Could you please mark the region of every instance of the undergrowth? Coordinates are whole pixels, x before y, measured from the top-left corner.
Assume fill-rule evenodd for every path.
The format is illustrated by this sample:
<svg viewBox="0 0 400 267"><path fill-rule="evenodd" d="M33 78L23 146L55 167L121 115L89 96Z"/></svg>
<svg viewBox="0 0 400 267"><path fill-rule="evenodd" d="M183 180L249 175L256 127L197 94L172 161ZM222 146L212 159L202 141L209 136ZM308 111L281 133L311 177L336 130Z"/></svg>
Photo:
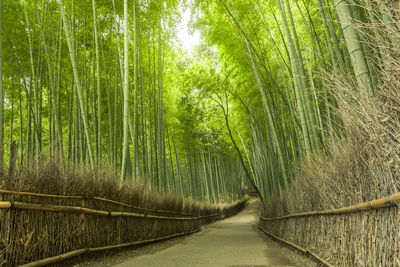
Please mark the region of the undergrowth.
<svg viewBox="0 0 400 267"><path fill-rule="evenodd" d="M381 25L372 25L357 23L357 29L371 51L372 62L376 65L378 80L374 95L370 96L365 93L368 89L360 87L352 74L340 72L334 69L325 70L320 76L322 81L329 90L336 103L332 107L337 116L337 131L328 138L326 142L325 153L315 154L313 160L295 163L292 169L292 182L289 188L281 192L280 196L276 196L266 200L263 213L268 217L273 217L306 211L323 210L343 207L387 196L399 192L400 184L400 63L400 36L399 25L387 25L384 20L380 20ZM377 35L370 30L378 26L381 34ZM398 15L400 10L386 10Z"/></svg>
<svg viewBox="0 0 400 267"><path fill-rule="evenodd" d="M33 168L24 168L16 173L11 177L7 176L3 176L2 183L0 187L2 189L21 192L27 192L70 196L101 197L135 206L152 209L157 209L180 212L207 214L220 211L219 206L187 200L173 193L163 193L156 191L151 191L144 185L138 182L133 183L128 181L121 184L119 179L119 175L111 170L97 168L93 169L88 166L78 166L64 167L56 161L49 161L41 166Z"/></svg>

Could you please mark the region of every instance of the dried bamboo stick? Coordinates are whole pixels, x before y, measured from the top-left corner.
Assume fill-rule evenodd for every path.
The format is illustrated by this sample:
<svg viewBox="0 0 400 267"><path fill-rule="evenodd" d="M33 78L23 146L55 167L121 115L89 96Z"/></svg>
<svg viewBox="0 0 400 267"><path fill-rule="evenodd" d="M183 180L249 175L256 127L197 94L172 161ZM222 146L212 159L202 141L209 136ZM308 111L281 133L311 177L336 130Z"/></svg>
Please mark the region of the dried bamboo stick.
<svg viewBox="0 0 400 267"><path fill-rule="evenodd" d="M80 213L93 215L104 216L108 216L110 212L103 211L87 208L71 206L46 205L44 204L37 204L18 202L13 202L13 208L17 209L32 210L40 211L61 212L65 212Z"/></svg>
<svg viewBox="0 0 400 267"><path fill-rule="evenodd" d="M268 221L281 220L296 217L306 217L310 216L329 215L349 213L383 208L397 206L400 202L400 192L387 197L374 200L347 207L336 209L327 210L321 211L315 211L298 213L279 217L272 218L268 218L260 216L260 220Z"/></svg>
<svg viewBox="0 0 400 267"><path fill-rule="evenodd" d="M223 213L216 213L218 214L206 215L202 216L198 216L199 219L207 218L219 216L225 214Z"/></svg>
<svg viewBox="0 0 400 267"><path fill-rule="evenodd" d="M196 214L185 213L181 212L162 210L145 208L132 205L100 197L95 197L73 196L69 196L61 195L49 194L35 193L27 192L23 192L4 190L0 190L0 194L6 194L21 195L30 196L43 197L52 198L73 199L92 199L100 201L105 202L111 203L119 205L136 209L158 213L160 213L177 214L187 216L195 216Z"/></svg>
<svg viewBox="0 0 400 267"><path fill-rule="evenodd" d="M316 254L309 250L301 247L293 243L286 240L280 238L270 233L264 229L260 226L259 225L260 230L264 232L266 234L277 240L297 249L298 250L302 251L303 253L311 255L314 258L318 261L326 266L331 267L333 267L333 265L332 265L325 260L320 257Z"/></svg>
<svg viewBox="0 0 400 267"><path fill-rule="evenodd" d="M164 210L152 209L135 206L120 202L113 200L108 199L99 197L93 197L93 199L101 201L115 204L136 209L153 212L159 213L163 213L174 214L192 216L196 216L196 214L185 213L181 212L170 211Z"/></svg>
<svg viewBox="0 0 400 267"><path fill-rule="evenodd" d="M56 212L66 212L86 214L98 216L126 217L131 217L152 219L167 220L195 220L214 217L219 216L225 213L221 213L203 216L189 217L169 217L163 216L149 215L127 212L113 212L98 210L87 208L72 206L49 205L43 204L36 204L20 202L14 202L4 201L0 203L0 209L9 209L11 208L29 210L43 211Z"/></svg>
<svg viewBox="0 0 400 267"><path fill-rule="evenodd" d="M130 217L143 218L152 219L171 220L194 220L199 218L197 217L170 217L151 215L139 214L135 213L125 212L109 212L108 216L109 215L113 217Z"/></svg>
<svg viewBox="0 0 400 267"><path fill-rule="evenodd" d="M0 209L7 209L11 208L12 204L11 206L11 202L5 201L7 202L2 201L1 203L0 201Z"/></svg>
<svg viewBox="0 0 400 267"><path fill-rule="evenodd" d="M33 262L26 264L18 266L21 267L34 267L45 266L47 265L56 263L67 260L67 259L81 255L87 252L87 250L85 249L81 249L66 253L56 256L43 259Z"/></svg>
<svg viewBox="0 0 400 267"><path fill-rule="evenodd" d="M4 190L0 190L0 194L7 194L22 195L42 197L56 198L69 199L92 199L104 202L112 203L114 204L132 208L140 210L152 212L156 213L177 214L177 215L197 217L202 218L206 218L218 216L223 214L224 213L213 214L215 215L198 216L195 214L164 210L152 209L135 206L117 201L99 197L95 197L73 196L69 196L50 194L35 193L27 192L23 192ZM242 202L237 203L237 206L240 206L240 204L244 203L244 200L240 201ZM1 206L0 209L2 208Z"/></svg>
<svg viewBox="0 0 400 267"><path fill-rule="evenodd" d="M27 192L23 192L4 190L0 190L0 194L6 194L19 195L36 196L41 197L58 198L77 199L83 199L86 197L80 196L67 196L63 195L47 194L37 193Z"/></svg>
<svg viewBox="0 0 400 267"><path fill-rule="evenodd" d="M61 212L68 212L86 214L98 216L126 217L147 218L151 219L170 220L193 220L193 218L177 217L167 217L163 216L147 215L135 213L125 212L111 212L80 207L72 206L47 205L41 204L35 204L19 202L13 202L12 207L17 209L34 210L38 211ZM1 201L0 203L0 209L1 207ZM196 218L198 217L193 217Z"/></svg>
<svg viewBox="0 0 400 267"><path fill-rule="evenodd" d="M182 233L174 234L169 236L157 238L146 240L131 242L122 244L107 246L95 248L90 248L89 247L88 252L97 252L111 249L122 248L131 246L136 245L141 245L154 242L161 241L163 240L177 237L193 233L198 231L197 229L196 231L188 233L187 234L183 232Z"/></svg>
<svg viewBox="0 0 400 267"><path fill-rule="evenodd" d="M121 244L92 248L81 249L56 256L40 260L19 266L20 267L35 267L44 266L50 264L58 263L73 257L84 254L84 253L95 252L127 247L137 245L141 245L160 241L177 237L192 234L200 230L197 229L188 233L184 233L184 232L163 237L146 240L132 242Z"/></svg>

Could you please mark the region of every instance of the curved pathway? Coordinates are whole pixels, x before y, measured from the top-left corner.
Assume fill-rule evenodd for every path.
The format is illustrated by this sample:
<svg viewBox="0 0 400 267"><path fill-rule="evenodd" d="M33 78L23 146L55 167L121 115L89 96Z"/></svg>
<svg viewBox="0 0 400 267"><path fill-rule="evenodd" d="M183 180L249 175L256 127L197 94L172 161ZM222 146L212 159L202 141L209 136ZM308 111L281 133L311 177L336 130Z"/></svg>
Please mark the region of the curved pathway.
<svg viewBox="0 0 400 267"><path fill-rule="evenodd" d="M76 265L74 266L107 266L122 267L139 266L147 267L149 266L172 267L219 266L318 266L313 261L295 252L291 249L281 246L266 236L257 228L258 224L257 213L259 201L255 201L249 205L241 212L237 215L232 217L204 227L203 231L184 238L180 238L137 249L134 248L126 251L118 252L114 254L98 260Z"/></svg>

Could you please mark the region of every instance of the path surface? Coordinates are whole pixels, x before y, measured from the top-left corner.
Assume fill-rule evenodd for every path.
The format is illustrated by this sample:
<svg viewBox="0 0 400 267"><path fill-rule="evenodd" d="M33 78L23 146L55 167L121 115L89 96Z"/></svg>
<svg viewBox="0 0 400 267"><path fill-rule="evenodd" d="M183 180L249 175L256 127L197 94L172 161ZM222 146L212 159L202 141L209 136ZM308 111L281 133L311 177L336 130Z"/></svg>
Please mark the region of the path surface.
<svg viewBox="0 0 400 267"><path fill-rule="evenodd" d="M130 255L127 252L122 255L115 255L105 261L103 260L91 264L77 265L80 266L112 266L117 267L140 266L153 266L172 267L183 266L187 267L204 266L317 266L317 264L286 247L282 247L259 231L257 227L257 208L258 202L253 202L241 212L237 215L227 219L205 227L202 232L181 239L175 244L170 244L152 251L144 251Z"/></svg>

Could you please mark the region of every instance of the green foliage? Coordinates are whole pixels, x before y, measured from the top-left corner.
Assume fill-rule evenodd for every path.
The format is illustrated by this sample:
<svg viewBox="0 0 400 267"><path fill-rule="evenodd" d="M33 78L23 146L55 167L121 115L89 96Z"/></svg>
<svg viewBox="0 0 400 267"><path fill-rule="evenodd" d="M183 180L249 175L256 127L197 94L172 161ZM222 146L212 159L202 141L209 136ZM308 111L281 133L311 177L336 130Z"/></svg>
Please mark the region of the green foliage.
<svg viewBox="0 0 400 267"><path fill-rule="evenodd" d="M93 156L97 165L110 166L118 170L122 164L123 119L123 68L124 10L122 1L95 0L96 16L94 21L92 0L79 1L75 0L61 1L65 10L65 23L63 23L58 1L18 1L4 0L3 5L3 34L2 45L4 49L5 127L5 162L8 161L8 145L13 140L19 141L18 166L37 166L47 158L60 157L65 159L65 165L84 164L89 161L89 145L93 144ZM136 0L136 22L133 15L133 1L128 1L129 56L128 129L128 142L127 175L123 177L139 180L151 188L181 193L186 197L212 201L232 200L238 197L242 179L238 176L237 181L222 181L235 170L236 160L229 155L219 118L214 116L215 108L209 104L207 99L191 91L195 83L189 83L190 70L195 71L188 59L181 52L176 50L175 35L180 18L179 9L188 6L187 1L167 0ZM67 22L75 54L71 59L64 28ZM79 105L77 81L81 84L83 111ZM219 186L213 187L211 179L220 179ZM77 76L73 74L73 60L76 60ZM215 169L219 166L225 169L224 173ZM84 116L88 127L84 127ZM97 37L94 30L96 25Z"/></svg>
<svg viewBox="0 0 400 267"><path fill-rule="evenodd" d="M232 199L246 182L236 154L243 155L243 168L249 170L249 181L253 180L264 196L275 194L289 184L290 167L293 162L304 159L311 160L315 154L324 153L324 141L339 130L340 122L331 108L336 106L333 97L321 78L320 71L332 68L351 73L361 72L354 62L364 62L364 80L376 81L372 61L359 53L356 60L350 58L346 47L339 42L342 32L334 18L343 18L343 14L336 15L324 0L314 1L305 0L253 1L196 0L190 1L168 0L144 0L128 1L128 21L125 25L123 1L95 0L96 15L94 19L92 1L64 0L66 21L76 55L70 56L58 1L18 1L4 0L3 5L3 28L5 108L5 145L16 139L20 142L18 162L20 166L34 166L45 158L59 156L65 159L65 165L88 162L90 157L89 148L93 142L95 163L99 165L107 165L119 170L124 163L127 170L122 172L122 179L142 180L148 187L169 191L177 191L188 197L213 201ZM181 49L175 40L182 8L192 8L192 28L201 31L204 42L195 48L190 55ZM127 50L129 65L124 66L124 30L126 25L129 34ZM129 89L126 96L123 92L124 67L128 67ZM357 35L353 28L343 31L349 42L348 34ZM82 99L78 98L77 79L81 83ZM125 123L123 107L125 98L128 102ZM370 51L358 42L349 44L363 47L366 56ZM73 74L74 59L76 63L77 74Z"/></svg>

